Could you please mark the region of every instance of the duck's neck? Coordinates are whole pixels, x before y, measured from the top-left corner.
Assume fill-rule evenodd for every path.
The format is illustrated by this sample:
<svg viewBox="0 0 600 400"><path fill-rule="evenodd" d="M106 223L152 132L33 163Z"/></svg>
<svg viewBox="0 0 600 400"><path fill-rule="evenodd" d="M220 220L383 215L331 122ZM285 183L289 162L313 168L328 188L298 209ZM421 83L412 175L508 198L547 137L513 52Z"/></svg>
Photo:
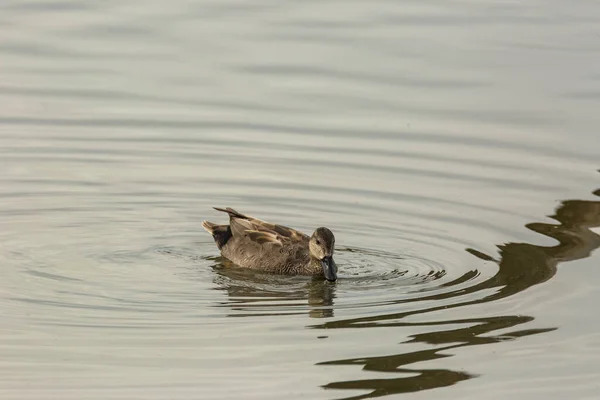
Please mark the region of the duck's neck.
<svg viewBox="0 0 600 400"><path fill-rule="evenodd" d="M314 257L310 256L309 267L311 271L313 271L314 274L318 274L323 272L323 269L322 264L320 260Z"/></svg>

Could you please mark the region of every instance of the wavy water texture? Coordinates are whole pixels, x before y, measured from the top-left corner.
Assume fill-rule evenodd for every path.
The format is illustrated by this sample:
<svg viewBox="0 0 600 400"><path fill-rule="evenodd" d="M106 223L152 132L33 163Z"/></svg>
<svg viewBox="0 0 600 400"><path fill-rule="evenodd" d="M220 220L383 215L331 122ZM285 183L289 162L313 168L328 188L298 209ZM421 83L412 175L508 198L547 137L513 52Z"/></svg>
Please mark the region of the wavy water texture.
<svg viewBox="0 0 600 400"><path fill-rule="evenodd" d="M426 327L435 331L411 335L405 343L422 343L436 348L376 357L364 357L320 362L316 365L362 365L364 370L393 373L411 376L385 379L372 379L330 382L322 387L329 389L350 389L368 391L365 395L351 396L344 399L364 399L449 386L478 375L456 370L411 368L407 365L451 356L447 351L468 346L489 344L552 331L557 327L509 330L509 329L532 321L535 317L522 315L504 315L482 318L465 318L448 320L428 319L427 313L495 301L516 294L553 278L559 263L587 257L600 246L600 236L589 228L600 228L600 201L564 200L551 218L559 224L536 223L526 224L527 228L557 240L560 244L553 246L542 246L525 243L506 243L498 246L499 260L469 247L465 251L484 261L492 261L498 265L498 271L485 277L485 269L467 271L460 277L446 278L444 267L422 259L356 248L339 248L346 268L340 278L342 283L335 286L321 280L292 282L298 278L284 278L266 275L261 277L228 265L226 260L216 259L217 266L226 265L217 272L224 278L216 280L231 300L224 304L232 309L232 316L260 316L308 313L312 318L332 318L336 309L372 307L381 308L380 312L370 310L371 315L309 325L310 329L323 329L329 332L335 329L403 327L413 328ZM353 292L367 290L368 295L349 305L335 305L335 297L352 297ZM384 311L391 305L406 309L405 303L424 304L407 311L389 313ZM424 318L423 322L403 322L406 318L416 316ZM370 265L376 266L376 272L368 271Z"/></svg>
<svg viewBox="0 0 600 400"><path fill-rule="evenodd" d="M497 288L495 292L479 299L445 305L440 305L416 311L397 313L339 321L311 326L316 329L327 329L363 327L418 326L438 326L464 324L468 327L414 335L407 343L419 342L439 346L431 350L390 356L330 361L319 363L323 365L364 365L364 369L369 370L418 374L409 378L386 379L333 382L324 387L328 388L372 390L368 395L348 397L347 399L373 398L396 393L403 393L451 385L473 376L460 371L402 368L406 365L448 356L439 353L462 347L493 343L551 331L557 328L511 330L498 335L489 335L496 331L515 327L533 320L533 316L507 315L478 319L467 318L458 320L429 321L420 323L403 323L398 321L415 314L422 314L450 307L458 307L492 301L516 294L553 277L558 263L576 260L590 255L592 251L600 247L600 235L589 229L600 227L600 201L564 200L552 217L560 224L530 223L527 228L555 239L560 243L555 246L539 246L526 243L509 243L498 246L500 255L498 272L490 279L457 292L454 296L477 292L484 292L488 289ZM466 250L485 261L493 258L470 249ZM420 299L447 300L447 294Z"/></svg>
<svg viewBox="0 0 600 400"><path fill-rule="evenodd" d="M217 1L60 1L5 1L0 7L0 334L0 398L180 399L199 398L309 399L399 397L426 399L593 398L597 392L600 327L596 321L600 211L598 183L598 77L600 13L591 3L540 2L519 3L416 1L333 2ZM222 258L199 222L218 219L211 206L230 206L264 219L310 232L317 226L328 226L336 235L339 281L332 285L319 279L268 275L240 269Z"/></svg>

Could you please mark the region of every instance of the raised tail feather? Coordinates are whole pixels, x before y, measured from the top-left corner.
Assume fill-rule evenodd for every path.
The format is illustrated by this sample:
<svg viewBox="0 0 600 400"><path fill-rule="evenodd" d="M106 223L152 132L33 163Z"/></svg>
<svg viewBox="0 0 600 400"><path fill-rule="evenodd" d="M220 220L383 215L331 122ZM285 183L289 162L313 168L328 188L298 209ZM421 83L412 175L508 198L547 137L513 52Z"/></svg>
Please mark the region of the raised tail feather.
<svg viewBox="0 0 600 400"><path fill-rule="evenodd" d="M227 213L229 214L230 218L232 218L251 219L248 216L238 212L235 210L229 207L225 208L213 207L215 210Z"/></svg>
<svg viewBox="0 0 600 400"><path fill-rule="evenodd" d="M210 233L215 241L215 242L220 250L232 236L231 230L229 225L220 225L207 221L203 221L202 225L206 231Z"/></svg>

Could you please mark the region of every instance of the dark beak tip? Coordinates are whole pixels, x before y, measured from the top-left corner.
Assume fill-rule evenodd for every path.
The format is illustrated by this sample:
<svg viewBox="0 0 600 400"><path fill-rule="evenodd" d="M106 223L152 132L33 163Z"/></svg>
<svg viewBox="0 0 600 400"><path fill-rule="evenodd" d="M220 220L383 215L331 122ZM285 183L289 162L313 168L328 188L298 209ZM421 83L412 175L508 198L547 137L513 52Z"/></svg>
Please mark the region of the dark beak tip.
<svg viewBox="0 0 600 400"><path fill-rule="evenodd" d="M329 282L334 282L337 280L336 267L335 262L334 262L332 257L330 256L321 260L323 268L323 271L325 279Z"/></svg>

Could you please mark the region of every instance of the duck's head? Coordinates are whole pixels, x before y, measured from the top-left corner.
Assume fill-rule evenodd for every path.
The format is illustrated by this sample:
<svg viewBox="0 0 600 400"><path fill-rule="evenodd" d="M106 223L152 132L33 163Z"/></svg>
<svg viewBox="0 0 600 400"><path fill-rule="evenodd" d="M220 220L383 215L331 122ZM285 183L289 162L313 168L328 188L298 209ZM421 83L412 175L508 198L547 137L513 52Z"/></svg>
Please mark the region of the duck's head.
<svg viewBox="0 0 600 400"><path fill-rule="evenodd" d="M309 241L309 248L311 256L320 262L326 279L331 282L336 281L337 277L337 267L333 259L335 239L334 235L328 228L320 227L315 230Z"/></svg>

